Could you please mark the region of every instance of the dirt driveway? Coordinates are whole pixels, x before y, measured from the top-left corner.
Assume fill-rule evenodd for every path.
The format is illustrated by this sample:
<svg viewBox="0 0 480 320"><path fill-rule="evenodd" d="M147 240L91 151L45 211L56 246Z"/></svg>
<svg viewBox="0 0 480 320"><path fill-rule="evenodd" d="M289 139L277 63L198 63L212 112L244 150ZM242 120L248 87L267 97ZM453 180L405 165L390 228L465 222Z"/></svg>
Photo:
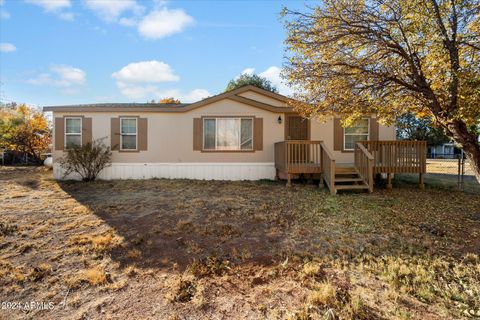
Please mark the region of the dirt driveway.
<svg viewBox="0 0 480 320"><path fill-rule="evenodd" d="M427 188L423 193L412 185L396 185L392 193L381 189L372 194L354 193L332 196L312 185L297 184L291 190L276 182L231 182L175 180L68 182L53 182L50 172L40 168L2 167L0 172L0 297L3 302L0 317L5 319L45 317L52 319L140 318L147 319L265 319L319 319L327 315L348 319L447 319L480 314L480 196ZM22 310L12 310L12 302L18 302ZM44 304L26 307L24 303L32 301Z"/></svg>

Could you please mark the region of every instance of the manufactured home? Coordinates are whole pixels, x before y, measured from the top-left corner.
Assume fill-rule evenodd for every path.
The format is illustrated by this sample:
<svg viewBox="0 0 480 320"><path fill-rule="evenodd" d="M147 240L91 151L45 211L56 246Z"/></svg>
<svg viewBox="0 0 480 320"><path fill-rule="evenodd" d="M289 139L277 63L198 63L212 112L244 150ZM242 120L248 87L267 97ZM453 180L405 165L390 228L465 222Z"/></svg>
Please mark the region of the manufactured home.
<svg viewBox="0 0 480 320"><path fill-rule="evenodd" d="M395 127L380 125L373 114L360 120L351 128L342 128L339 118L332 118L325 122L305 119L288 107L287 97L252 86L246 86L241 88L214 96L189 104L121 103L52 106L44 107L44 111L53 112L54 126L53 158L54 176L57 180L64 178L62 169L57 160L67 149L99 139L113 148L112 165L101 172L99 179L139 179L160 178L238 180L253 180L282 178L290 179L299 175L320 174L332 192L336 192L335 185L336 173L358 174L351 181L358 188L372 189L368 181L374 173L382 172L374 161L382 159L384 163L388 156L379 146L395 143ZM410 158L412 166L421 152ZM363 140L371 145L356 143Z"/></svg>

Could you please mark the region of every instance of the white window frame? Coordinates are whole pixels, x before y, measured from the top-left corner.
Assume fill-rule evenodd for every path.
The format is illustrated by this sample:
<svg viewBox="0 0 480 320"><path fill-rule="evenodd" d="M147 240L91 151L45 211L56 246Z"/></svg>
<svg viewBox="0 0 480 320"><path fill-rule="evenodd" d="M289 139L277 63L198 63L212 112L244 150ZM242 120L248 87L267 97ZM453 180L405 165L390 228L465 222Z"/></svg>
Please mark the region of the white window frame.
<svg viewBox="0 0 480 320"><path fill-rule="evenodd" d="M120 151L137 151L138 149L138 118L136 117L120 117ZM135 133L122 133L122 120L135 120ZM123 148L123 137L124 135L131 136L135 135L135 149L127 149Z"/></svg>
<svg viewBox="0 0 480 320"><path fill-rule="evenodd" d="M69 117L64 117L64 149L67 150L68 150L67 145L67 141L66 137L69 136L80 136L80 148L83 144L83 136L82 132L83 124L83 117L73 116L67 116ZM79 119L80 121L80 133L67 133L67 118L68 120L73 119Z"/></svg>
<svg viewBox="0 0 480 320"><path fill-rule="evenodd" d="M236 152L247 152L254 151L254 117L204 117L202 123L202 150L207 151L222 151L229 152L227 151ZM223 119L236 120L240 121L240 132L238 144L239 149L227 149L219 148L217 144L217 130L218 126L217 123L218 119ZM241 149L241 120L252 120L251 133L252 147L248 149ZM214 134L215 142L215 149L205 149L205 120L215 120L215 136Z"/></svg>
<svg viewBox="0 0 480 320"><path fill-rule="evenodd" d="M345 130L347 128L343 128L343 150L346 151L354 151L354 148L346 148L346 141L345 137L348 135L350 136L354 135L353 136L357 135L357 136L361 135L365 135L366 134L350 133L346 133ZM370 138L370 123L371 119L369 118L362 118L359 120L367 120L367 140L371 139Z"/></svg>

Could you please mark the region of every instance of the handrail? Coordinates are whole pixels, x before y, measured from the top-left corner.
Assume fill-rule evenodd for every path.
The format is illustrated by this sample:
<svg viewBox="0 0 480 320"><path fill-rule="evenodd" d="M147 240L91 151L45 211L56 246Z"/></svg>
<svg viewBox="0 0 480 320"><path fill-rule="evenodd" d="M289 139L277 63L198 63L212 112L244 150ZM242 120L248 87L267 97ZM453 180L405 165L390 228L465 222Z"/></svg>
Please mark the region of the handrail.
<svg viewBox="0 0 480 320"><path fill-rule="evenodd" d="M368 187L370 193L373 192L373 184L374 182L373 177L374 157L361 143L357 142L354 149L354 166L358 174L363 181Z"/></svg>
<svg viewBox="0 0 480 320"><path fill-rule="evenodd" d="M418 173L422 174L426 172L426 153L427 147L425 141L390 141L381 140L377 141L359 141L374 157L374 173Z"/></svg>
<svg viewBox="0 0 480 320"><path fill-rule="evenodd" d="M325 181L331 193L332 194L336 194L335 181L335 160L323 141L320 144L321 148L322 160L321 166L322 164L322 177Z"/></svg>

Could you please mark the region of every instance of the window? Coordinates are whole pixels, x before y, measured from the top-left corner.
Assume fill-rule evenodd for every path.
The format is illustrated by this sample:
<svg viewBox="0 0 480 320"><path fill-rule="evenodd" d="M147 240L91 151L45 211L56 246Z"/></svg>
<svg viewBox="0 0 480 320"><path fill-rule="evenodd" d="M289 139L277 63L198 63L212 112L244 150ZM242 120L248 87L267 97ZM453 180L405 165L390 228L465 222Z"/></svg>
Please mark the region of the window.
<svg viewBox="0 0 480 320"><path fill-rule="evenodd" d="M65 149L71 149L76 147L80 147L82 144L82 118L78 117L65 117Z"/></svg>
<svg viewBox="0 0 480 320"><path fill-rule="evenodd" d="M137 150L137 118L120 118L120 132L121 130L120 139L120 146L121 144L120 150Z"/></svg>
<svg viewBox="0 0 480 320"><path fill-rule="evenodd" d="M203 129L203 150L253 150L253 118L204 118Z"/></svg>
<svg viewBox="0 0 480 320"><path fill-rule="evenodd" d="M354 150L354 147L357 141L365 140L369 140L369 119L360 119L352 126L344 129L344 150Z"/></svg>

